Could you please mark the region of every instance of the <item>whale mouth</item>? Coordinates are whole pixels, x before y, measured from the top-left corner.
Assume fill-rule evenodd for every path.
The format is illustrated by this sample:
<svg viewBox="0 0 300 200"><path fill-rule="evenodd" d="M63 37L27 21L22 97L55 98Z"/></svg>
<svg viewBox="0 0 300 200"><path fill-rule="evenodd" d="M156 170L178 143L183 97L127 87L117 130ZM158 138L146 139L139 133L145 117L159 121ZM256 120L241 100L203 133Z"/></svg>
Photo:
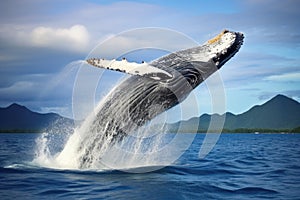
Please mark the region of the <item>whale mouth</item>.
<svg viewBox="0 0 300 200"><path fill-rule="evenodd" d="M238 32L234 32L235 36L236 37L234 42L230 47L225 50L224 50L220 53L219 53L212 59L216 64L216 65L218 68L219 69L232 57L237 53L242 45L244 40L244 36L243 33Z"/></svg>

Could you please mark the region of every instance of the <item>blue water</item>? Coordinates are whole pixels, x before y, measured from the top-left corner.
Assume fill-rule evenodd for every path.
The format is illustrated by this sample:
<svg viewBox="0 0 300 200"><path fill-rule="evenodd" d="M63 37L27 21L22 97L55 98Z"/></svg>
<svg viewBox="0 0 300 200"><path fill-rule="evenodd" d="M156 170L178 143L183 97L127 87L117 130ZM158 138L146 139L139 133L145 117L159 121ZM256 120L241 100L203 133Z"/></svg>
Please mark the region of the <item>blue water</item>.
<svg viewBox="0 0 300 200"><path fill-rule="evenodd" d="M171 166L150 173L134 174L118 171L94 171L58 170L34 166L29 164L34 157L35 141L39 134L0 134L0 199L121 199L300 199L300 134L222 134L217 144L211 153L203 159L198 159L198 152L204 135L197 135L192 145L178 161Z"/></svg>

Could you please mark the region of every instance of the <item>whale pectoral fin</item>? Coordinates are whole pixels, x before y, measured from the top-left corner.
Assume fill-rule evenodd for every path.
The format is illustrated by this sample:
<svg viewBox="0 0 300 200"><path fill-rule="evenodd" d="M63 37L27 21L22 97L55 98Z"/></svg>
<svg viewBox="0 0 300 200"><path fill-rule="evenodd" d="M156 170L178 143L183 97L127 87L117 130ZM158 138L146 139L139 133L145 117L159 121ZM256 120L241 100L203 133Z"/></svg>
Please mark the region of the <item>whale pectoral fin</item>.
<svg viewBox="0 0 300 200"><path fill-rule="evenodd" d="M161 80L171 79L174 76L168 72L162 69L160 69L149 64L145 62L141 63L141 64L133 62L129 62L125 59L118 61L114 59L112 60L100 59L90 58L92 59L87 59L86 62L91 65L100 68L102 68L115 71L123 72L131 75L135 75L143 77L151 78L151 79L160 81Z"/></svg>

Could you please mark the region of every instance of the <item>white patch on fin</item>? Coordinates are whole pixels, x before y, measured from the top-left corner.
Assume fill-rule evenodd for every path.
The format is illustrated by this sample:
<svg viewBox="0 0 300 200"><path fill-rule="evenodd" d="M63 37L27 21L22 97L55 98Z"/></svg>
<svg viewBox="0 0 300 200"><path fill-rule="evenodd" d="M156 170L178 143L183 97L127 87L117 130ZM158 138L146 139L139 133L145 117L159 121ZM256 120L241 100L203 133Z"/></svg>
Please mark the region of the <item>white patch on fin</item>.
<svg viewBox="0 0 300 200"><path fill-rule="evenodd" d="M115 59L111 60L92 58L86 60L88 64L92 65L96 67L112 70L127 73L127 74L143 76L157 80L171 79L172 75L164 70L158 68L148 64L148 63L144 62L140 64L135 62L128 62L125 58L120 61L115 60Z"/></svg>

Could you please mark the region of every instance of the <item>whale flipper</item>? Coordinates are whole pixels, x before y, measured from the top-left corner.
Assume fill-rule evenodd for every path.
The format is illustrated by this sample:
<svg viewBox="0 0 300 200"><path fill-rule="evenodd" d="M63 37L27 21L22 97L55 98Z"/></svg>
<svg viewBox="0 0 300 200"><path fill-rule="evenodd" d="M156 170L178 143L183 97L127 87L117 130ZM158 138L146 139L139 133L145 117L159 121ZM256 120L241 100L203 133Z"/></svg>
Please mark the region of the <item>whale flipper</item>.
<svg viewBox="0 0 300 200"><path fill-rule="evenodd" d="M113 59L114 60L99 59L95 58L91 58L86 60L88 64L92 65L99 68L102 68L115 71L123 72L128 74L141 76L153 79L154 80L159 80L157 81L163 80L172 79L172 74L162 69L153 66L145 62L142 62L141 64L134 62L129 62L124 58L120 61Z"/></svg>

